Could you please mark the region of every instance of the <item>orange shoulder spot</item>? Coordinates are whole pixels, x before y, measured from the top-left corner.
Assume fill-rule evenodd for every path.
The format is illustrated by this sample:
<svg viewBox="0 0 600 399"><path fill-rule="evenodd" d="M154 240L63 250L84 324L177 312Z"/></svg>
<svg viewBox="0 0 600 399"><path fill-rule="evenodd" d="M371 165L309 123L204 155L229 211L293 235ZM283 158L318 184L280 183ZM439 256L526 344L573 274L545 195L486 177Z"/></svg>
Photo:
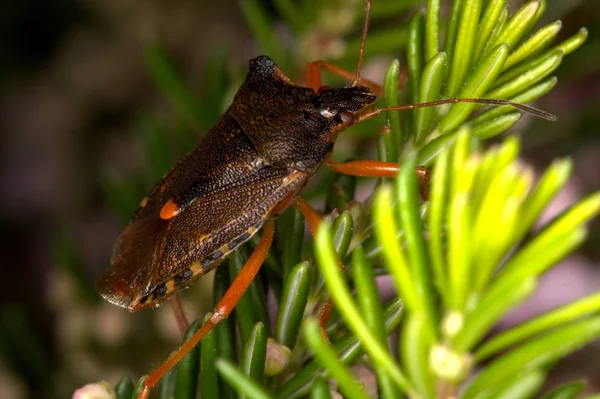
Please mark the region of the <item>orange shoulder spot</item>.
<svg viewBox="0 0 600 399"><path fill-rule="evenodd" d="M160 212L160 215L161 219L167 220L172 218L177 215L179 211L179 207L171 200L169 200L162 208Z"/></svg>

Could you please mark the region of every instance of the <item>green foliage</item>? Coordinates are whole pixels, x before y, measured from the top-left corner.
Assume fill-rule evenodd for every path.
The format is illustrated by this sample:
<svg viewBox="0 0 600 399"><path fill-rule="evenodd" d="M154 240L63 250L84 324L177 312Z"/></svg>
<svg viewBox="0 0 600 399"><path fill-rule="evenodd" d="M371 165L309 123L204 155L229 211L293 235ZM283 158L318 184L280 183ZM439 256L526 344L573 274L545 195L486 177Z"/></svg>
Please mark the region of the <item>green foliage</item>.
<svg viewBox="0 0 600 399"><path fill-rule="evenodd" d="M354 136L380 129L379 159L403 162L398 178L381 183L372 200L363 205L352 201L356 180L340 177L309 192L308 196L327 196L327 209L337 208L342 212L330 215L316 237L314 256L304 237L304 224L300 212L290 211L278 221L275 248L265 264L263 280L256 280L237 306L235 317L222 323L162 382L161 397L194 397L198 375L204 399L228 397L264 398L331 397L325 381L332 378L346 398L368 398L369 387L358 381L350 365L363 362L375 372L380 398L395 398L402 394L412 398L450 397L459 393L464 398L525 398L537 395L553 362L600 335L600 296L594 295L535 318L494 337L486 338L495 323L534 292L541 275L582 243L586 235L585 223L600 211L600 194L594 194L577 204L533 236L525 239L543 209L564 185L572 168L569 160L555 161L534 185L533 171L518 162L519 141L511 137L502 144L482 153L480 141L503 133L521 119L521 111L509 106L487 107L472 103L458 103L406 113L394 112L354 128ZM545 1L531 0L510 16L506 0L454 0L448 21L440 21L440 0L429 0L426 9L415 13L407 26L393 25L369 34L366 56L405 49L409 81L398 93L402 64L394 59L383 78L385 106L433 101L451 97L498 98L526 104L548 93L558 82L552 75L565 56L585 42L586 29L556 45L551 45L561 27L560 20L533 30L546 7ZM342 40L362 19L363 0L348 2L275 0L274 6L295 39L294 46L286 46L276 33L272 17L254 0L241 0L241 10L261 49L275 59L285 73L295 77L297 64L316 59L336 59L351 70L356 61L359 39ZM141 142L152 166L150 183L193 144L194 130L206 131L219 115L231 89L207 84L208 98L193 96L160 47L148 49L148 65L158 86L172 104L172 124L147 117L139 124ZM107 177L106 196L120 216L135 208L141 185ZM217 270L214 297L216 302L247 259L247 249L243 249ZM331 341L324 341L314 316L318 302L332 295L338 315L326 329ZM373 6L374 23L420 3L379 0ZM375 285L375 275L388 274L400 296L382 307ZM431 165L433 178L428 203L420 203L415 166ZM267 314L264 281L273 291L279 306L273 326ZM577 384L561 387L546 397L574 397L581 387ZM388 335L401 323L397 357L388 343ZM133 385L126 379L116 388L120 399L131 396ZM465 382L476 366L483 369L470 383ZM215 81L224 82L221 68L214 67ZM350 271L339 272L337 253ZM225 65L223 56L214 56L212 66ZM317 45L324 34L330 39L330 47ZM275 341L266 340L273 330Z"/></svg>

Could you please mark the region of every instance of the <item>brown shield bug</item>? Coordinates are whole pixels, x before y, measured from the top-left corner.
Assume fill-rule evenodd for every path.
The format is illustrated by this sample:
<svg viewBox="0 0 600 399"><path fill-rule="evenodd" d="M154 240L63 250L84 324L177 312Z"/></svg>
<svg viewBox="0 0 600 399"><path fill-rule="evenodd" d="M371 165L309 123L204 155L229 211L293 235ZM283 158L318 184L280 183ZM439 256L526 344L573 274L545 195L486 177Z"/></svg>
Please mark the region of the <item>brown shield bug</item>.
<svg viewBox="0 0 600 399"><path fill-rule="evenodd" d="M258 245L205 324L145 380L140 398L147 398L150 391L171 368L222 320L228 316L259 270L270 248L274 233L274 221L289 205L298 208L306 218L314 235L321 217L299 196L308 180L323 163L336 172L357 176L392 177L397 174L400 165L390 162L372 161L335 162L330 158L337 136L349 126L390 110L406 110L449 103L466 102L511 106L546 119L554 119L551 115L533 108L503 100L457 98L427 103L379 109L372 108L381 87L360 76L372 0L367 0L365 20L356 72L347 72L321 60L307 65L307 87L297 86L265 55L251 60L248 74L229 108L196 148L179 161L155 186L149 196L145 198L129 224L116 241L111 263L99 281L97 287L102 296L110 302L133 311L157 305L216 267L230 254L262 228L263 233ZM351 86L334 89L322 86L320 74L322 68L351 81ZM323 325L327 320L333 303L328 301L319 314ZM430 177L427 171L420 167L417 172L425 188Z"/></svg>

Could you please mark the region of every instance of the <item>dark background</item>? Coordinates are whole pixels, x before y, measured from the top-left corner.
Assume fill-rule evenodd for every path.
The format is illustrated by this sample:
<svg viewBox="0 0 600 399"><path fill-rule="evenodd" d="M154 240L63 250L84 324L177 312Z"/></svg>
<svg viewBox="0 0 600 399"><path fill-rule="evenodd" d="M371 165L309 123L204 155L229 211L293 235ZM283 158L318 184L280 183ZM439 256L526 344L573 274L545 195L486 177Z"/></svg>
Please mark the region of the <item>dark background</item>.
<svg viewBox="0 0 600 399"><path fill-rule="evenodd" d="M159 119L169 121L169 106L147 73L145 46L159 41L173 60L194 92L202 92L208 54L219 52L227 56L229 76L244 68L247 59L259 54L235 0L213 2L198 0L155 1L11 0L0 2L0 397L5 398L46 397L67 397L79 385L102 379L115 383L122 374L137 378L158 362L179 338L168 308L132 314L102 302L89 287L109 261L113 242L124 223L110 208L105 191L106 176L121 175L134 178L148 169L135 129L143 115L157 115ZM550 1L541 25L559 18L564 22L559 40L575 33L583 25L591 31L585 46L565 58L558 71L559 85L535 105L559 116L558 123L532 121L522 130L524 159L541 169L556 157L571 156L575 164L574 177L556 205L557 210L600 187L600 2L592 0ZM540 292L529 305L509 317L507 324L600 288L600 225L596 222L582 251L547 276L548 289ZM567 361L553 375L553 382L585 375L599 382L600 358L597 344ZM186 305L190 314L197 316L208 310L209 303L199 304L188 298ZM201 298L209 279L195 285L190 298ZM274 9L264 0L267 11ZM409 14L397 18L403 22Z"/></svg>

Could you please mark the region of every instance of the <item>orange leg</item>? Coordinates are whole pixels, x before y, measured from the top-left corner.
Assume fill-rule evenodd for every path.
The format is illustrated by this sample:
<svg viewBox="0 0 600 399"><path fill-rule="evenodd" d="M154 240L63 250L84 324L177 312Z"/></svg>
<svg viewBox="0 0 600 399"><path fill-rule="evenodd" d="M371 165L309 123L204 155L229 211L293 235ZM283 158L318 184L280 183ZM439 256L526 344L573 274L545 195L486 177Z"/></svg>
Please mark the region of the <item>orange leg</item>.
<svg viewBox="0 0 600 399"><path fill-rule="evenodd" d="M396 163L372 160L354 161L339 163L328 159L325 164L332 170L343 174L355 176L382 177L395 177L400 169L400 165ZM419 166L416 170L416 173L419 180L420 192L421 196L424 200L428 200L428 190L430 178L430 172L423 167Z"/></svg>
<svg viewBox="0 0 600 399"><path fill-rule="evenodd" d="M325 61L316 61L308 64L306 70L306 86L316 91L322 86L321 74L321 70L326 70L348 81L352 82L355 78L355 73L353 72L347 71L337 66ZM376 83L361 77L358 82L361 85L367 87L375 93L379 97L383 95L383 88Z"/></svg>
<svg viewBox="0 0 600 399"><path fill-rule="evenodd" d="M151 389L156 385L167 372L171 369L189 352L223 319L227 318L234 308L238 301L247 289L262 265L271 246L274 234L274 225L273 221L267 221L263 228L263 234L258 245L238 275L227 290L222 298L216 306L210 319L204 323L200 329L187 341L182 344L158 369L151 373L145 381L144 386L137 399L147 399Z"/></svg>
<svg viewBox="0 0 600 399"><path fill-rule="evenodd" d="M294 206L301 212L307 221L312 235L316 236L319 226L322 221L317 212L305 200L298 196L294 201ZM325 327L330 317L334 305L330 296L318 311L318 319L321 330L323 336L327 338ZM338 256L337 258L338 264L342 272L345 268Z"/></svg>
<svg viewBox="0 0 600 399"><path fill-rule="evenodd" d="M296 197L294 200L293 206L299 210L303 215L306 220L312 235L316 236L319 227L322 221L320 216L318 214L312 207L310 204L300 197Z"/></svg>
<svg viewBox="0 0 600 399"><path fill-rule="evenodd" d="M408 79L409 77L408 73L408 69L405 65L400 72L398 79L398 90L401 90Z"/></svg>
<svg viewBox="0 0 600 399"><path fill-rule="evenodd" d="M171 299L172 309L179 329L183 338L189 326L189 323L186 316L182 306L181 299L179 293L175 293Z"/></svg>
<svg viewBox="0 0 600 399"><path fill-rule="evenodd" d="M315 61L307 65L306 72L306 86L316 91L322 86L321 70L326 70L348 81L353 81L355 75L353 72L347 71L337 66L325 61ZM370 89L379 97L383 97L383 90L382 86L365 78L359 78L359 84ZM405 66L402 70L399 77L398 86L398 90L401 90L408 78L408 70Z"/></svg>

